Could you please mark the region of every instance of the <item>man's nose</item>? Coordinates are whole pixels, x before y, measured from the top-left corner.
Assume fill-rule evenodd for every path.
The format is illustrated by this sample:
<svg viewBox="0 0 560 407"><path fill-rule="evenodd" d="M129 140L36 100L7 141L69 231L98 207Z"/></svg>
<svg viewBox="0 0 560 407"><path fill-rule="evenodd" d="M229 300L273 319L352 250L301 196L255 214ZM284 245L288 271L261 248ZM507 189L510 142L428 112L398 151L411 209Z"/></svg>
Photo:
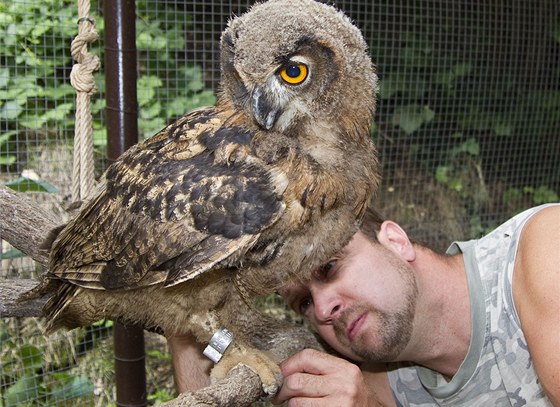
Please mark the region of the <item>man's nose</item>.
<svg viewBox="0 0 560 407"><path fill-rule="evenodd" d="M334 320L337 319L342 311L343 307L341 300L337 296L321 295L314 295L314 307L315 317L318 322L326 324L330 323Z"/></svg>

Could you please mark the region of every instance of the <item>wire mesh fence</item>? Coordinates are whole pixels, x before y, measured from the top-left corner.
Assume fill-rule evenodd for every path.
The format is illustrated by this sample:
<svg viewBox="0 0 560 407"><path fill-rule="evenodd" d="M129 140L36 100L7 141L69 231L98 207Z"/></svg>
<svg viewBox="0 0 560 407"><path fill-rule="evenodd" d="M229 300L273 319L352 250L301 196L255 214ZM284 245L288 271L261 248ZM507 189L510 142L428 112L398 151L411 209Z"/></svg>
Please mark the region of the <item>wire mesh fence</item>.
<svg viewBox="0 0 560 407"><path fill-rule="evenodd" d="M383 165L384 184L374 203L387 216L400 222L416 239L443 250L453 240L478 237L518 211L540 203L557 201L560 188L560 6L556 0L514 2L453 0L377 1L336 1L364 33L380 77L379 101L373 133ZM70 195L75 96L69 77L72 66L70 42L77 33L77 6L75 1L58 0L30 1L0 1L0 182L26 193L62 217ZM252 2L137 0L137 21L139 132L144 139L192 108L213 103L219 84L219 36L229 17L243 13ZM111 356L110 323L44 338L38 319L4 319L0 321L0 406L29 405L111 405L115 397ZM173 393L169 359L162 339L150 336L148 360L150 402L165 399ZM32 261L5 242L0 242L0 278L36 277L39 272ZM95 75L99 90L93 101L97 177L105 168L104 90L107 86L102 71ZM93 1L92 14L101 37L90 49L103 59L103 4Z"/></svg>

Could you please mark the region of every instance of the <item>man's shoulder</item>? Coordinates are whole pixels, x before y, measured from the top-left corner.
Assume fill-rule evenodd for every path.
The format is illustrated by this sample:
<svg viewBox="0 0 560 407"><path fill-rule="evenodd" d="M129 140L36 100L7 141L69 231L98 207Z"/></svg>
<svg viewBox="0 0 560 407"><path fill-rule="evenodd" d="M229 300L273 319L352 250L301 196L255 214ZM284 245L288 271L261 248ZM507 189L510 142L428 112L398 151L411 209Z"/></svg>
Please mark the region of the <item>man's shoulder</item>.
<svg viewBox="0 0 560 407"><path fill-rule="evenodd" d="M558 311L560 307L560 299L557 294L560 287L559 271L560 257L560 205L545 207L528 220L521 234L515 266L513 285L513 294L518 316L528 347L531 351L531 357L539 380L547 395L553 400L560 403L560 386L558 380L560 373L560 358L557 351L560 341L558 335L551 334L559 331L560 325L558 318Z"/></svg>
<svg viewBox="0 0 560 407"><path fill-rule="evenodd" d="M483 237L478 240L481 243L491 241L495 239L500 239L504 237L511 237L517 234L524 234L528 225L541 220L550 221L554 218L555 222L560 222L560 203L556 203L554 204L546 204L530 208L523 211L514 216L499 226Z"/></svg>
<svg viewBox="0 0 560 407"><path fill-rule="evenodd" d="M518 256L527 253L535 253L538 249L539 253L550 252L551 256L555 252L560 252L558 243L560 240L560 204L548 204L533 208L520 214L523 220L519 234Z"/></svg>
<svg viewBox="0 0 560 407"><path fill-rule="evenodd" d="M522 238L526 239L528 238L551 241L550 240L560 236L549 235L547 232L553 233L558 230L560 223L560 204L555 204L553 205L547 205L543 207L538 207L539 209L528 219L523 231Z"/></svg>
<svg viewBox="0 0 560 407"><path fill-rule="evenodd" d="M520 235L515 268L518 276L527 284L531 282L535 279L540 279L546 276L546 272L556 275L558 264L560 260L560 205L549 205L534 213L526 222ZM529 290L529 294L535 290Z"/></svg>

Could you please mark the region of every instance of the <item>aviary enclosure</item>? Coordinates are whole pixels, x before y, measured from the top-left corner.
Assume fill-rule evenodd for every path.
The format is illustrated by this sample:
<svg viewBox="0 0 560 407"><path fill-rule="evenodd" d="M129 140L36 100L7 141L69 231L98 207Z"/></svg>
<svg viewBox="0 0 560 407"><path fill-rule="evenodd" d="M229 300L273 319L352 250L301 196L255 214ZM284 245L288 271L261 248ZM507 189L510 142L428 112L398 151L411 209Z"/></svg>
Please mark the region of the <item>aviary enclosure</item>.
<svg viewBox="0 0 560 407"><path fill-rule="evenodd" d="M542 203L557 201L560 190L560 6L557 0L520 1L412 0L340 1L334 3L349 14L365 35L380 78L379 101L373 134L383 166L383 185L375 203L383 214L401 223L413 237L443 251L454 239L477 238L520 210ZM72 195L72 149L75 129L76 91L69 83L72 68L71 41L78 33L78 2L63 0L3 0L0 4L0 183L26 194L48 211L64 217ZM252 2L141 0L135 2L137 97L139 139L144 139L194 107L213 104L219 77L219 36L229 17L243 13ZM0 323L0 406L116 406L117 396L113 351L113 324L106 320L86 329L43 338L40 320L35 318L1 318ZM105 47L108 7L101 0L93 1L89 18L94 21L100 39L88 45L89 51L100 58L101 66L94 76L97 87L91 105L96 178L107 165L107 122L105 94L114 84L106 81ZM156 334L145 334L146 403L153 404L174 397L170 360L164 341ZM4 282L37 277L41 271L34 262L3 240L0 249L0 276ZM287 314L277 299L267 299L262 306L281 317Z"/></svg>

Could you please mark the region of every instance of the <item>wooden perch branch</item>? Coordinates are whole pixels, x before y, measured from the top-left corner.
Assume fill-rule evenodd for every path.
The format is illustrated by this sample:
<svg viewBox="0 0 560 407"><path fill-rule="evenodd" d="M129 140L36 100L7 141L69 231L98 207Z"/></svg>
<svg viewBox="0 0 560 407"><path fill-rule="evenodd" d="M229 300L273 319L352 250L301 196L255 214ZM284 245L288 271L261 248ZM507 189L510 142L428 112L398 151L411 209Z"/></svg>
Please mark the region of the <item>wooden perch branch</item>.
<svg viewBox="0 0 560 407"><path fill-rule="evenodd" d="M175 399L162 404L163 407L197 407L220 406L247 406L260 398L261 392L261 382L258 375L254 371L243 365L238 365L231 370L226 377L217 383L195 392L181 394Z"/></svg>
<svg viewBox="0 0 560 407"><path fill-rule="evenodd" d="M22 302L15 301L23 294L27 292L37 285L37 281L29 279L0 279L0 318L19 317L37 317L41 316L41 309L48 298L43 298Z"/></svg>
<svg viewBox="0 0 560 407"><path fill-rule="evenodd" d="M43 266L46 267L48 260L48 253L39 249L41 243L50 230L58 225L61 221L25 196L3 186L0 186L0 239L6 240L13 246L29 256ZM41 315L41 309L47 298L21 303L16 302L17 298L34 287L38 282L29 279L11 280L0 280L0 317L37 317Z"/></svg>
<svg viewBox="0 0 560 407"><path fill-rule="evenodd" d="M0 186L0 238L7 241L13 246L23 252L42 265L46 266L48 259L48 253L39 249L40 245L50 230L62 222L25 196L3 186Z"/></svg>
<svg viewBox="0 0 560 407"><path fill-rule="evenodd" d="M0 238L11 244L46 268L48 261L48 254L38 248L50 230L62 222L26 196L0 186ZM177 398L164 404L165 407L176 407L247 406L261 398L261 382L257 374L246 366L237 365L224 379L213 385L192 393L183 393ZM0 318L40 316L42 307L47 298L24 302L16 302L17 297L33 288L37 284L35 280L16 279L0 280ZM320 348L311 335L303 328L292 327L272 336L255 339L256 344L262 349L274 349L276 354L282 358L306 347Z"/></svg>

